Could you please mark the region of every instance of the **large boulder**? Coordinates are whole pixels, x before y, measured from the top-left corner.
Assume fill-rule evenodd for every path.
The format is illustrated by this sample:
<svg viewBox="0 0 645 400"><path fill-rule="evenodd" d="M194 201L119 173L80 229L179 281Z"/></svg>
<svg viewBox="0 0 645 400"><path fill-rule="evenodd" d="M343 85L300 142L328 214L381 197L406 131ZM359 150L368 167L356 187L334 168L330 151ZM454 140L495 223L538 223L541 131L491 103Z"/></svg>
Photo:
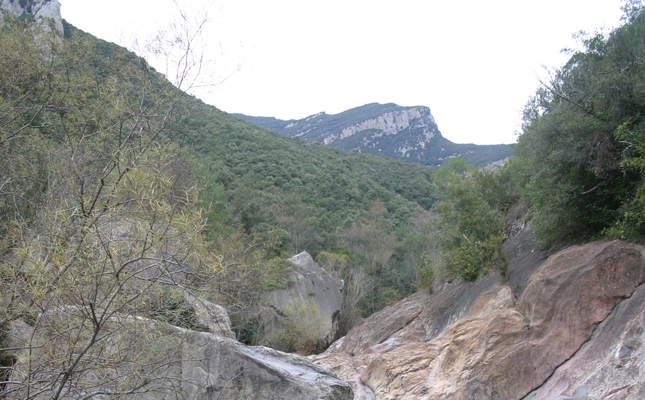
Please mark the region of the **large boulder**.
<svg viewBox="0 0 645 400"><path fill-rule="evenodd" d="M353 395L350 386L325 369L312 363L304 357L294 354L287 354L270 348L246 346L238 342L222 338L206 333L191 332L186 335L183 345L185 361L182 366L182 381L188 398L210 398L223 400L248 398L259 399L352 399Z"/></svg>
<svg viewBox="0 0 645 400"><path fill-rule="evenodd" d="M265 329L265 336L260 340L260 344L280 347L279 339L281 329L288 323L294 320L304 320L315 316L314 320L308 321L307 325L315 326L313 334L315 339L326 345L335 339L338 328L338 319L342 303L341 282L326 273L312 258L307 252L302 252L287 260L288 266L293 276L288 288L275 290L267 294L265 300L269 307L263 314Z"/></svg>
<svg viewBox="0 0 645 400"><path fill-rule="evenodd" d="M516 289L498 283L480 293L484 286L470 286L480 294L473 302L467 301L467 311L454 306L449 316L441 313L435 304L447 304L443 296L453 297L458 284L432 296L418 294L372 316L324 354L314 357L314 361L329 368L352 385L357 398L369 399L372 394L380 399L506 399L552 399L643 398L643 385L645 381L643 348L645 319L643 311L645 304L645 247L617 241L570 247L548 258L532 275L518 299ZM449 322L438 324L428 320L438 319ZM532 258L535 250L529 250L525 255Z"/></svg>
<svg viewBox="0 0 645 400"><path fill-rule="evenodd" d="M192 295L186 292L184 296L185 301L192 306L195 312L198 322L202 325L207 327L209 332L213 333L219 336L234 339L236 338L235 333L232 331L230 319L226 310L221 306L204 299Z"/></svg>
<svg viewBox="0 0 645 400"><path fill-rule="evenodd" d="M296 354L289 354L265 347L251 347L215 333L191 331L144 318L116 314L102 330L101 349L98 353L89 352L74 372L61 394L61 398L72 399L90 398L99 400L113 398L152 400L203 399L227 400L232 399L311 399L348 400L354 398L350 386L327 370ZM43 344L57 337L48 333L36 335L33 327L18 320L12 323L9 347L25 349L16 353L16 363L2 397L12 399L31 398L37 400L52 398L63 366L47 364L48 354L44 357L40 354ZM67 318L75 311L82 311L83 307L63 307L57 312L39 318Z"/></svg>

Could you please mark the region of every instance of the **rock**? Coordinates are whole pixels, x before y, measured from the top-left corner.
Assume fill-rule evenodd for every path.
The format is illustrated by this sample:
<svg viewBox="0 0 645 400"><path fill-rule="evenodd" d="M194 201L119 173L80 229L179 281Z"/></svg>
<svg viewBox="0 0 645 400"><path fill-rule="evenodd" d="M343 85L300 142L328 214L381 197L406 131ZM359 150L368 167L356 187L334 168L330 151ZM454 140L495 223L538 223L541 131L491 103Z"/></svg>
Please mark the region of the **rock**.
<svg viewBox="0 0 645 400"><path fill-rule="evenodd" d="M353 399L353 394L349 385L339 379L323 368L312 363L305 358L294 354L288 354L264 347L253 347L206 333L188 332L183 343L182 381L187 398L210 398L223 400L248 398L263 399Z"/></svg>
<svg viewBox="0 0 645 400"><path fill-rule="evenodd" d="M352 385L355 393L372 393L379 399L520 399L530 394L529 399L642 398L645 379L641 366L645 364L643 356L645 288L641 285L645 280L645 247L614 240L571 247L550 257L537 268L516 303L512 288L485 281L467 288L479 294L475 301L466 301L466 306L445 307L463 284L453 285L432 296L418 294L372 316L349 333L345 339L311 360L330 369ZM438 318L449 322L442 328L431 320ZM531 250L524 257L534 257ZM493 286L480 293L487 286Z"/></svg>
<svg viewBox="0 0 645 400"><path fill-rule="evenodd" d="M340 351L350 354L365 352L371 347L383 343L395 333L408 326L421 312L423 308L417 298L412 299L389 306L379 312L379 318L371 318L354 328L347 334L339 348Z"/></svg>
<svg viewBox="0 0 645 400"><path fill-rule="evenodd" d="M589 341L585 343L575 356L557 368L555 372L543 385L527 396L527 400L567 399L577 398L606 399L645 399L645 349L642 345L645 341L645 287L641 284L631 297L621 302L610 315L598 327Z"/></svg>
<svg viewBox="0 0 645 400"><path fill-rule="evenodd" d="M262 127L274 130L289 136L322 143L347 151L377 154L420 164L438 166L455 157L462 157L470 164L490 165L503 163L512 153L512 145L490 145L456 144L449 141L442 136L429 108L424 106L405 107L394 104L385 104L371 103L333 115L322 112L311 115L303 119L286 121L270 117L253 117L240 114L235 115Z"/></svg>
<svg viewBox="0 0 645 400"><path fill-rule="evenodd" d="M283 323L284 319L290 317L286 314L293 314L294 310L307 309L313 306L317 309L315 313L321 317L320 326L316 331L317 339L325 343L330 343L334 340L338 329L337 320L342 304L341 283L326 273L312 258L307 252L303 252L290 258L288 262L293 272L293 283L288 288L272 291L266 297L266 302L271 305L272 312L265 312L263 316L265 323L265 336L260 340L260 344L271 344L273 348L276 343L270 339ZM299 316L303 318L307 316Z"/></svg>
<svg viewBox="0 0 645 400"><path fill-rule="evenodd" d="M348 400L354 398L350 386L325 369L296 354L288 354L268 348L247 346L236 341L213 333L192 331L134 316L115 316L112 322L115 326L107 325L104 329L106 333L118 326L118 340L101 351L101 357L91 369L82 369L89 364L79 364L80 370L72 378L73 385L66 385L62 398L77 399L87 398L106 399L112 398L108 393L118 393L124 383L130 380L133 385L126 393L120 393L118 398L143 400L208 399L226 400L231 399L311 399ZM46 337L33 334L34 329L21 321L15 321L12 325L10 346L26 348L16 356L18 360L11 377L11 381L20 382L31 367L40 382L30 381L31 398L37 400L50 399L53 393L51 382L55 381L61 368L47 369L53 365L40 365L39 347L28 348L29 344L39 346ZM106 365L101 363L109 362L111 353L116 347L126 349L137 346L134 360L119 358L120 363ZM26 386L14 383L7 386L8 399L27 398ZM136 338L126 332L145 333L135 337L144 340L128 343L126 338ZM132 357L132 350L123 353L123 357ZM94 362L89 355L86 361ZM46 371L51 371L52 376L47 376ZM70 309L62 309L63 314ZM143 354L144 360L138 359Z"/></svg>
<svg viewBox="0 0 645 400"><path fill-rule="evenodd" d="M0 0L0 8L15 17L25 14L31 14L38 25L47 31L53 29L58 37L62 39L64 31L62 21L62 17L60 11L61 6L58 0L31 0L24 2L17 0ZM0 23L2 20L2 15L0 15Z"/></svg>
<svg viewBox="0 0 645 400"><path fill-rule="evenodd" d="M184 299L194 308L199 323L208 327L210 332L223 337L235 339L235 334L231 329L231 323L227 311L222 306L208 301L204 299L193 296L185 292L184 295Z"/></svg>

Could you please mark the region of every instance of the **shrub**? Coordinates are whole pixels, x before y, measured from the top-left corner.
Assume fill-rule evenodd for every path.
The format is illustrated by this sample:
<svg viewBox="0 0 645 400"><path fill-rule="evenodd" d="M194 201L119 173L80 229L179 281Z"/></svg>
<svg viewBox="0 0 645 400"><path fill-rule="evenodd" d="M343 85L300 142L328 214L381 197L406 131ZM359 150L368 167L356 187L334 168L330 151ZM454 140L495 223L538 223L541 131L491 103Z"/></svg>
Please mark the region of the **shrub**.
<svg viewBox="0 0 645 400"><path fill-rule="evenodd" d="M276 331L274 341L277 348L290 352L294 351L304 355L311 354L322 349L322 340L326 335L326 328L325 319L322 312L315 302L309 299L294 299L283 307L282 310L286 316L281 325Z"/></svg>

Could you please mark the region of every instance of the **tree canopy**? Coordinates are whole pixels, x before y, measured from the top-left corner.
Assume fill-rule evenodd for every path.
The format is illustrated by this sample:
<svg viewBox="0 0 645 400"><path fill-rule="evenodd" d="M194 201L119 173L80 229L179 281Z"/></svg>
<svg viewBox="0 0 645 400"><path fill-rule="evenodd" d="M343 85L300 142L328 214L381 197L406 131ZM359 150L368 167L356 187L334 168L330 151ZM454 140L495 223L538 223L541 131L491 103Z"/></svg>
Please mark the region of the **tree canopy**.
<svg viewBox="0 0 645 400"><path fill-rule="evenodd" d="M645 133L645 16L641 3L632 1L625 4L624 24L607 34L580 35L582 50L573 51L568 62L553 74L549 82L544 82L525 107L523 131L510 165L534 209L533 226L542 244L547 244L596 237L603 234L626 238L642 237L645 232L645 189L643 185L643 165Z"/></svg>

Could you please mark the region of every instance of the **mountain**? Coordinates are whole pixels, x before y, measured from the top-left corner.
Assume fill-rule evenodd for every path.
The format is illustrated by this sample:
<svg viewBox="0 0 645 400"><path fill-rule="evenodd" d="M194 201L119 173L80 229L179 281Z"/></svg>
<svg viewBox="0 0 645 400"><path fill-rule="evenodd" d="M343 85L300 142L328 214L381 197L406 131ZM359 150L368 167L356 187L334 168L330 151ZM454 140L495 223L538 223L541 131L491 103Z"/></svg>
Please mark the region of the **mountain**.
<svg viewBox="0 0 645 400"><path fill-rule="evenodd" d="M376 154L398 159L437 167L452 158L464 158L469 164L483 166L503 160L510 156L514 146L505 144L493 145L456 144L444 138L441 134L429 108L424 106L404 107L392 103L386 104L372 103L333 115L322 112L302 119L285 121L270 117L254 117L241 114L233 114L259 126L270 129L292 137L299 137L309 141L320 142L346 151Z"/></svg>

